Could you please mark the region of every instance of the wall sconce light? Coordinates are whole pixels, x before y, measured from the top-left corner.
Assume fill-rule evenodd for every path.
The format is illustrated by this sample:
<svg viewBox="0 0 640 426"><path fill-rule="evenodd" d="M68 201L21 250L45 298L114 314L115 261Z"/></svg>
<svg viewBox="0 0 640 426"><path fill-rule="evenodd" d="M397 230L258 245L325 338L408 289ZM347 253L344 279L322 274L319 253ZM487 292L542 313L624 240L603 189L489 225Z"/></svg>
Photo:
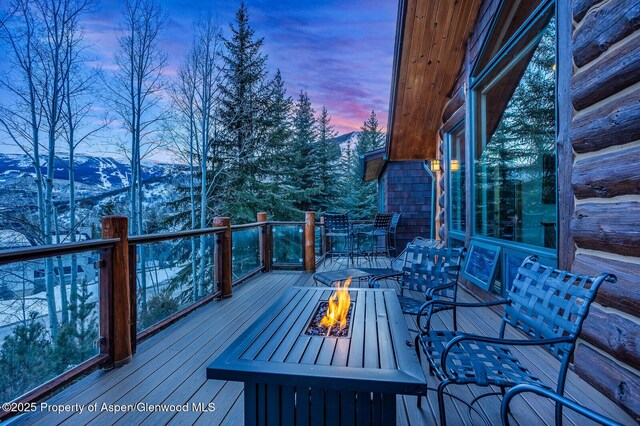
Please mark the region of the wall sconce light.
<svg viewBox="0 0 640 426"><path fill-rule="evenodd" d="M452 159L450 165L450 171L452 172L456 172L460 169L460 165L459 160L455 159Z"/></svg>
<svg viewBox="0 0 640 426"><path fill-rule="evenodd" d="M441 170L441 165L440 160L436 159L430 161L430 169L433 173L440 172Z"/></svg>

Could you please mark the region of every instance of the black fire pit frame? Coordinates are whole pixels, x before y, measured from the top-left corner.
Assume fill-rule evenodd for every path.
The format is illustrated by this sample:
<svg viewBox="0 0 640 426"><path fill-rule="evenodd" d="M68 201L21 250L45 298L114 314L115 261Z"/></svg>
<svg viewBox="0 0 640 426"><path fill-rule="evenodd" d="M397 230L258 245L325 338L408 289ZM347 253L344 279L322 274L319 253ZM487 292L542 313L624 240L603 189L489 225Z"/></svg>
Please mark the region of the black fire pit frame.
<svg viewBox="0 0 640 426"><path fill-rule="evenodd" d="M394 424L396 420L396 394L424 395L426 391L426 380L415 353L395 291L388 289L349 289L355 310L351 321L352 329L349 337L308 336L303 333L319 302L328 299L334 290L314 287L294 287L261 316L207 367L207 378L245 382L245 425L274 424L306 425L311 424Z"/></svg>

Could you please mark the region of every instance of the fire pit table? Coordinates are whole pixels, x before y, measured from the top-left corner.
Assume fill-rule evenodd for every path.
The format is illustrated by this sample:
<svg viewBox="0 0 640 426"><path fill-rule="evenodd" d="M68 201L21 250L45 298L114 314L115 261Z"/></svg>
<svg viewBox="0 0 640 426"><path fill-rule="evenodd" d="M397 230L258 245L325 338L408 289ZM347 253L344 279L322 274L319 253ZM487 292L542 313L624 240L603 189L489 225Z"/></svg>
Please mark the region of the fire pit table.
<svg viewBox="0 0 640 426"><path fill-rule="evenodd" d="M426 380L415 353L395 291L390 289L347 289L351 300L346 328L331 330L332 335L326 336L326 329L315 323L324 313L333 290L314 287L294 287L261 316L234 342L207 367L207 378L244 382L245 425L264 424L340 424L345 425L396 424L396 394L424 395L426 391Z"/></svg>

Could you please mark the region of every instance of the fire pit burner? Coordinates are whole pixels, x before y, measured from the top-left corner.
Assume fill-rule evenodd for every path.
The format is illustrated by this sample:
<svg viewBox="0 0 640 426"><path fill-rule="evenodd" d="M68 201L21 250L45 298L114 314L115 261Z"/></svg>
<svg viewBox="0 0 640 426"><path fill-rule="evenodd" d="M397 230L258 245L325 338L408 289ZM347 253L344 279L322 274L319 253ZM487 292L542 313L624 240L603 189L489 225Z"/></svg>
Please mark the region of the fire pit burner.
<svg viewBox="0 0 640 426"><path fill-rule="evenodd" d="M351 326L351 318L354 304L350 303L349 309L347 315L347 324L344 328L340 328L339 324L337 324L333 327L330 328L319 325L327 313L329 306L329 302L320 302L317 307L314 314L311 319L311 320L305 329L304 334L310 336L337 337L349 337Z"/></svg>

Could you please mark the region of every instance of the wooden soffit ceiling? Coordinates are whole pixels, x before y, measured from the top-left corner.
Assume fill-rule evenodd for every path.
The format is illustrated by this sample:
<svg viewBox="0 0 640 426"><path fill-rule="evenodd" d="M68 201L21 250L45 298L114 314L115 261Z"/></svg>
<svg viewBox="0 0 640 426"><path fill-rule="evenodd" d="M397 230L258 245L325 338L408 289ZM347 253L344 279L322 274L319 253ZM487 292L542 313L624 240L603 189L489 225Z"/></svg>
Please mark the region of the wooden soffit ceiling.
<svg viewBox="0 0 640 426"><path fill-rule="evenodd" d="M466 41L473 28L481 0L400 0L397 31L386 151L389 160L427 160L436 158L437 146L437 133L442 124L442 112L454 86L465 57Z"/></svg>
<svg viewBox="0 0 640 426"><path fill-rule="evenodd" d="M361 177L364 182L367 182L378 179L386 163L385 156L385 152L384 147L364 153L361 159Z"/></svg>

